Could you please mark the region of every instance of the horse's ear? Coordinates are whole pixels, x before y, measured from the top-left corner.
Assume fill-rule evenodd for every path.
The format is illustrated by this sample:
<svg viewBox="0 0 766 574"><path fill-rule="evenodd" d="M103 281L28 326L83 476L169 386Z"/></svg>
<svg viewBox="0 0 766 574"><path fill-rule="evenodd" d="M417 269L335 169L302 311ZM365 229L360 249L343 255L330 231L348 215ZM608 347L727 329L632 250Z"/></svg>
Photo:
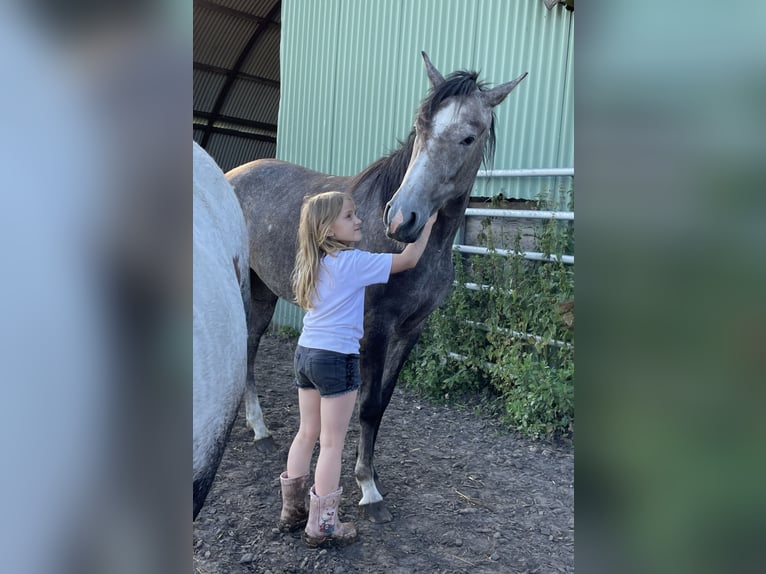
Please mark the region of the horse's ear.
<svg viewBox="0 0 766 574"><path fill-rule="evenodd" d="M485 101L489 106L494 107L501 103L506 97L528 74L527 71L517 78L511 81L493 88L483 93L482 96Z"/></svg>
<svg viewBox="0 0 766 574"><path fill-rule="evenodd" d="M424 61L425 68L433 89L437 88L441 84L445 81L441 73L434 67L425 51L421 51L421 54Z"/></svg>

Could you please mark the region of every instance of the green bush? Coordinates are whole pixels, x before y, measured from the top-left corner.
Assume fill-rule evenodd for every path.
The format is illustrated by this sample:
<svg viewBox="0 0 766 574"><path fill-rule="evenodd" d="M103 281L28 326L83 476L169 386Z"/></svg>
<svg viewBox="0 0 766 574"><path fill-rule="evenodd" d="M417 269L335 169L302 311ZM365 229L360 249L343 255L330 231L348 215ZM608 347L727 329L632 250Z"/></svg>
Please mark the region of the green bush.
<svg viewBox="0 0 766 574"><path fill-rule="evenodd" d="M300 331L292 326L287 325L283 325L278 327L278 334L286 338L291 339L297 339L300 335Z"/></svg>
<svg viewBox="0 0 766 574"><path fill-rule="evenodd" d="M489 255L468 255L455 253L456 285L446 303L430 316L423 334L402 371L401 377L405 384L429 398L452 402L480 399L483 405L499 415L509 426L531 437L548 438L572 434L574 421L574 282L572 266L559 262L529 261L520 254L504 256L492 251ZM539 250L547 255L573 254L573 227L571 222L552 220L544 223L536 237ZM496 241L486 220L480 238L483 245L493 250ZM517 232L512 242L515 252L520 252L520 236ZM484 287L479 290L465 288L467 281Z"/></svg>

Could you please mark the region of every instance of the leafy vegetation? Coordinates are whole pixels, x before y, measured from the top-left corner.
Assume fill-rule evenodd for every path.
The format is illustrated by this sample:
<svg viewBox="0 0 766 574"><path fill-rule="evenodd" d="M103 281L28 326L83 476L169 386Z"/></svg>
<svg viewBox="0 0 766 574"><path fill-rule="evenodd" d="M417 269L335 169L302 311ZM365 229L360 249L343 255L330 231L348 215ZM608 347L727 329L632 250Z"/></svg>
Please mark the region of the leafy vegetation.
<svg viewBox="0 0 766 574"><path fill-rule="evenodd" d="M488 408L510 426L533 438L549 438L572 434L574 426L574 279L572 266L560 261L531 261L521 254L521 231L516 231L514 237L495 237L489 220L484 220L478 243L491 249L488 255L470 255L455 253L456 284L446 303L430 316L422 337L410 356L401 374L402 381L425 397L451 402L480 398L483 408ZM549 220L535 227L535 243L545 256L574 253L574 234L572 221ZM505 256L495 251L495 244L513 247L513 255ZM543 201L538 208L545 209Z"/></svg>

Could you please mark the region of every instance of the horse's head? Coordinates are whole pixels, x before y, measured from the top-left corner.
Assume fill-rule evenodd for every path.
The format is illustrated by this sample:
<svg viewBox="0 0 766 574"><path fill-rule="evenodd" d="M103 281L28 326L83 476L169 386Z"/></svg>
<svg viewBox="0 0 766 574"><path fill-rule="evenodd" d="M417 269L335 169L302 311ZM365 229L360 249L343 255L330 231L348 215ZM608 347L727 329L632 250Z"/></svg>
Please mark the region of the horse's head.
<svg viewBox="0 0 766 574"><path fill-rule="evenodd" d="M450 201L469 194L482 159L491 156L494 150L494 107L501 103L517 84L526 77L527 72L514 80L491 89L484 89L475 72L455 72L445 79L430 61L426 53L421 52L431 85L429 94L419 107L415 120L413 149L408 168L399 187L387 205L383 214L388 236L399 241L410 243L416 240L429 216L443 207Z"/></svg>

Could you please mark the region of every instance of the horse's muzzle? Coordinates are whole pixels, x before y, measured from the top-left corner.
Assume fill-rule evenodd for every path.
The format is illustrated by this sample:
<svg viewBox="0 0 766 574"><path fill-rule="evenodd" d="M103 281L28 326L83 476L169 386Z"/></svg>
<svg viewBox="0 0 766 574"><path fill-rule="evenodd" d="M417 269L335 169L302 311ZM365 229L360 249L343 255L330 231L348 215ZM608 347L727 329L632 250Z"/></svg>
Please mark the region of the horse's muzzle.
<svg viewBox="0 0 766 574"><path fill-rule="evenodd" d="M391 202L388 202L384 210L384 221L386 228L386 236L400 242L409 243L415 242L419 236L422 226L418 224L418 217L417 213L413 211L409 211L406 217L402 209L398 208L392 215L391 206Z"/></svg>
<svg viewBox="0 0 766 574"><path fill-rule="evenodd" d="M384 221L386 228L386 234L388 237L400 240L397 236L397 232L401 226L403 220L403 216L401 210L398 210L392 217L391 212L391 204L390 202L386 204L384 212Z"/></svg>

